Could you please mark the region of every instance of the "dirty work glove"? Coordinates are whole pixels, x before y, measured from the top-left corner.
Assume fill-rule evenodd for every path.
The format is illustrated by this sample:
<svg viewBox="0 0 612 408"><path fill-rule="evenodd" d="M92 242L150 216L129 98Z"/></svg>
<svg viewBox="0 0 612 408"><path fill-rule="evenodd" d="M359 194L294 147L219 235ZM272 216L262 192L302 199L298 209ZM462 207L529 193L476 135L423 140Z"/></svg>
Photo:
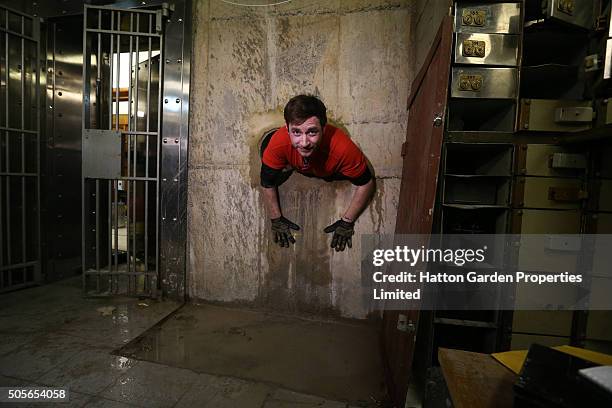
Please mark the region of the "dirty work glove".
<svg viewBox="0 0 612 408"><path fill-rule="evenodd" d="M350 248L352 248L352 238L351 238L354 233L354 222L349 222L339 219L339 220L325 228L323 232L328 233L334 232L333 237L331 243L331 247L337 251L343 251L347 245Z"/></svg>
<svg viewBox="0 0 612 408"><path fill-rule="evenodd" d="M272 228L274 235L274 242L277 243L281 247L289 247L289 242L294 243L296 242L290 231L292 229L297 231L301 228L296 224L282 216L271 220Z"/></svg>

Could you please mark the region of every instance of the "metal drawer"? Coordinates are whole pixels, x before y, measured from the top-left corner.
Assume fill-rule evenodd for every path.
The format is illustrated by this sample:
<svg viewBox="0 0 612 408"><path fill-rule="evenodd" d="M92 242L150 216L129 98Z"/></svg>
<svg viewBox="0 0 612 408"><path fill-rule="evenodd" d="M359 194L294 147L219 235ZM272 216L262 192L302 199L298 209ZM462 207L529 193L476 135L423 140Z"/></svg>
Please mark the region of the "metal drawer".
<svg viewBox="0 0 612 408"><path fill-rule="evenodd" d="M577 271L580 252L582 245L581 235L577 234L560 235L535 235L521 234L518 252L518 261L517 270L527 272L546 272L557 273L568 272L572 273ZM561 285L550 289L546 294L550 294L551 299L556 299L558 305L569 301L579 295L578 289L572 286ZM519 288L527 294L532 288L528 284L516 284L517 300ZM536 301L543 301L543 299L537 299L537 293L534 292L534 298L523 298L529 302ZM551 303L548 298L546 304ZM539 306L531 308L541 309ZM553 310L559 309L555 306ZM569 249L559 249L565 247Z"/></svg>
<svg viewBox="0 0 612 408"><path fill-rule="evenodd" d="M528 145L522 145L518 150L517 156L518 172L523 175L534 176L571 177L580 176L584 174L588 164L586 154L578 150L556 145L538 144L530 144Z"/></svg>
<svg viewBox="0 0 612 408"><path fill-rule="evenodd" d="M508 66L516 66L518 62L518 53L519 35L495 34L469 33L457 33L455 36L455 63L466 64L478 64Z"/></svg>
<svg viewBox="0 0 612 408"><path fill-rule="evenodd" d="M494 4L468 3L458 2L455 7L455 32L505 33L508 34L519 34L521 27L521 15L519 3L504 3Z"/></svg>
<svg viewBox="0 0 612 408"><path fill-rule="evenodd" d="M544 0L542 3L542 8L546 17L588 29L592 29L593 23L593 0Z"/></svg>
<svg viewBox="0 0 612 408"><path fill-rule="evenodd" d="M519 123L520 129L534 131L569 132L585 130L591 128L593 119L593 109L591 101L575 100L528 99L522 99L520 105L520 116Z"/></svg>
<svg viewBox="0 0 612 408"><path fill-rule="evenodd" d="M510 189L510 179L505 177L489 177L467 176L452 176L448 175L445 177L444 192L444 203L449 204L497 205L506 207L509 203Z"/></svg>
<svg viewBox="0 0 612 408"><path fill-rule="evenodd" d="M581 222L581 214L579 210L567 210L561 211L529 209L513 210L513 228L512 233L519 234L572 234L580 232Z"/></svg>
<svg viewBox="0 0 612 408"><path fill-rule="evenodd" d="M517 70L513 68L488 68L454 67L452 71L451 97L458 98L479 98L502 99L514 99L517 94Z"/></svg>
<svg viewBox="0 0 612 408"><path fill-rule="evenodd" d="M586 198L586 193L583 188L581 180L575 179L571 179L540 177L522 177L517 178L514 190L514 203L515 207L550 209L580 209L583 200Z"/></svg>
<svg viewBox="0 0 612 408"><path fill-rule="evenodd" d="M512 331L517 332L548 335L563 336L570 336L572 323L573 311L539 311L535 310L527 311L516 310L513 314L513 320Z"/></svg>

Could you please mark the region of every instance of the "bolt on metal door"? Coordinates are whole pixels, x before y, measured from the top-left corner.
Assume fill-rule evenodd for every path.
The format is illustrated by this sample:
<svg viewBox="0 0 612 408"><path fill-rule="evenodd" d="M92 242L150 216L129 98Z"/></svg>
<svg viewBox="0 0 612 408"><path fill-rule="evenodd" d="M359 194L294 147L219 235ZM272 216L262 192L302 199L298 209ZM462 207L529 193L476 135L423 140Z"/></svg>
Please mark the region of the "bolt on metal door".
<svg viewBox="0 0 612 408"><path fill-rule="evenodd" d="M41 282L40 261L40 183L39 160L40 153L39 80L39 19L0 5L0 222L0 292L11 290Z"/></svg>
<svg viewBox="0 0 612 408"><path fill-rule="evenodd" d="M163 40L161 11L85 5L83 43L83 132L82 136L83 184L82 210L83 242L83 287L86 295L99 296L119 294L137 296L156 296L158 287L159 231L159 190L161 113L160 106L162 83Z"/></svg>

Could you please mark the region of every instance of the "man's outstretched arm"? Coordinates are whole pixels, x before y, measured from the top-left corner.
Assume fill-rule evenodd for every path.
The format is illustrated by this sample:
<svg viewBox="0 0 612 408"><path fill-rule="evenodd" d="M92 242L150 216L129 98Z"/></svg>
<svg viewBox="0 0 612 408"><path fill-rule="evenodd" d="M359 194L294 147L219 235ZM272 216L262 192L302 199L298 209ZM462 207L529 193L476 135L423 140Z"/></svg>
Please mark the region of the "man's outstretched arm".
<svg viewBox="0 0 612 408"><path fill-rule="evenodd" d="M351 181L357 186L354 193L349 206L342 217L333 224L324 229L325 233L333 233L331 247L338 251L343 251L346 246L352 248L352 236L354 233L354 228L355 222L368 205L376 189L375 180L369 169L361 176Z"/></svg>
<svg viewBox="0 0 612 408"><path fill-rule="evenodd" d="M271 220L282 216L282 214L277 185L272 187L262 187L264 199L265 207Z"/></svg>
<svg viewBox="0 0 612 408"><path fill-rule="evenodd" d="M350 222L354 222L360 215L365 209L369 203L373 195L376 190L376 185L375 180L373 177L365 184L357 187L354 193L350 203L342 218L346 221Z"/></svg>

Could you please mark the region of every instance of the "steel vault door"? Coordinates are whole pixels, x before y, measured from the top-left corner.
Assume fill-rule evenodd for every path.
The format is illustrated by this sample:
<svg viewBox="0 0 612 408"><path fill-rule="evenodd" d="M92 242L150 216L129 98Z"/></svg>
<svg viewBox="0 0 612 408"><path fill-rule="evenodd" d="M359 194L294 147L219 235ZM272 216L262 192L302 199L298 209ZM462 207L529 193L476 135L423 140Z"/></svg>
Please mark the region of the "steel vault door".
<svg viewBox="0 0 612 408"><path fill-rule="evenodd" d="M83 286L87 295L113 295L117 294L152 297L158 295L160 218L161 112L164 38L163 34L164 10L123 9L104 6L85 5L83 43L83 101L82 166Z"/></svg>
<svg viewBox="0 0 612 408"><path fill-rule="evenodd" d="M40 193L39 148L40 144L39 79L39 23L38 19L23 13L0 6L0 193L0 292L11 290L41 282L40 261Z"/></svg>

